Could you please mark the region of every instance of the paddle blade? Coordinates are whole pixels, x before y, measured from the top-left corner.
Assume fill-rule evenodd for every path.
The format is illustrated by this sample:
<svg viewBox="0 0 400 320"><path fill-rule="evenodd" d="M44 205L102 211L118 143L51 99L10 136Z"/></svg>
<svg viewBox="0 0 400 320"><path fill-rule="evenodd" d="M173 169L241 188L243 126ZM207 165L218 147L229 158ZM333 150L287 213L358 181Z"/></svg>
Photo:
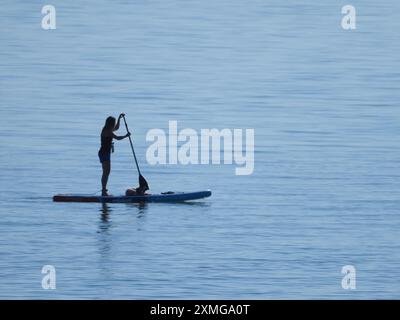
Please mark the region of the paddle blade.
<svg viewBox="0 0 400 320"><path fill-rule="evenodd" d="M141 175L139 175L139 187L142 192L144 192L150 189L149 188L149 187L147 182L145 178Z"/></svg>

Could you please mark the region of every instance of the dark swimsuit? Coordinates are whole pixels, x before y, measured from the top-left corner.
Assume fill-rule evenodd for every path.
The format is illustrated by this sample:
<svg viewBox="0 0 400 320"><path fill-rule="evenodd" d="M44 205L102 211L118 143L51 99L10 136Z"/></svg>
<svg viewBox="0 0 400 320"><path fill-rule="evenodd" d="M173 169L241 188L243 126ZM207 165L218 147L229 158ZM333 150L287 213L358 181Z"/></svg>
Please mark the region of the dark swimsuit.
<svg viewBox="0 0 400 320"><path fill-rule="evenodd" d="M112 141L113 137L107 137L101 136L101 147L98 153L99 159L101 163L105 161L110 161L111 154L112 148L113 150L113 145Z"/></svg>

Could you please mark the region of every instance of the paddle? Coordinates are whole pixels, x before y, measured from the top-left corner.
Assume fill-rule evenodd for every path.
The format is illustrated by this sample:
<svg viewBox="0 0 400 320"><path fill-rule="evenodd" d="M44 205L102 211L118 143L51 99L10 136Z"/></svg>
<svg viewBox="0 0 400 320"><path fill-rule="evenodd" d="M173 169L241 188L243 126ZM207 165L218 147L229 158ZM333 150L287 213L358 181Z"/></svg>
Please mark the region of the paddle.
<svg viewBox="0 0 400 320"><path fill-rule="evenodd" d="M132 141L130 135L129 138L130 144L134 158L139 175L139 191L140 193L144 193L147 190L149 190L149 188L148 184L146 180L141 174L137 159L135 153ZM129 131L128 126L124 115L123 117L124 121L127 132L129 133Z"/></svg>

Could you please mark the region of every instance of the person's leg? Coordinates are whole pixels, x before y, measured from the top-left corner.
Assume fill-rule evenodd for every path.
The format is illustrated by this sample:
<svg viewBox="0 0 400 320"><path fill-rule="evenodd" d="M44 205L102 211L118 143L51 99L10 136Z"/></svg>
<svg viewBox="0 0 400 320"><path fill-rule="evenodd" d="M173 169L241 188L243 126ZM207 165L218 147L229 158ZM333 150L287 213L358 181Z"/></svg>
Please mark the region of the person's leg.
<svg viewBox="0 0 400 320"><path fill-rule="evenodd" d="M103 160L102 165L103 172L101 181L102 185L102 195L107 195L107 185L108 179L110 172L111 168L111 164L110 161L104 161Z"/></svg>

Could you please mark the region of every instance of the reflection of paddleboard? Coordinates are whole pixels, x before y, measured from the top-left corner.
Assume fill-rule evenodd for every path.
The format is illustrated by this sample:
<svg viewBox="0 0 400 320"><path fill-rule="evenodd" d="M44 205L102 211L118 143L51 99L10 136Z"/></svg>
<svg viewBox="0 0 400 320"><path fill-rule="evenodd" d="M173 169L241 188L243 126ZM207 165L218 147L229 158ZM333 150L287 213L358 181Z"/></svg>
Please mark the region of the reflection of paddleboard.
<svg viewBox="0 0 400 320"><path fill-rule="evenodd" d="M170 192L158 194L150 194L130 196L97 196L81 194L61 194L53 196L53 201L58 202L90 202L113 203L127 203L150 202L178 202L194 200L205 198L211 196L211 190L206 191L190 192Z"/></svg>

